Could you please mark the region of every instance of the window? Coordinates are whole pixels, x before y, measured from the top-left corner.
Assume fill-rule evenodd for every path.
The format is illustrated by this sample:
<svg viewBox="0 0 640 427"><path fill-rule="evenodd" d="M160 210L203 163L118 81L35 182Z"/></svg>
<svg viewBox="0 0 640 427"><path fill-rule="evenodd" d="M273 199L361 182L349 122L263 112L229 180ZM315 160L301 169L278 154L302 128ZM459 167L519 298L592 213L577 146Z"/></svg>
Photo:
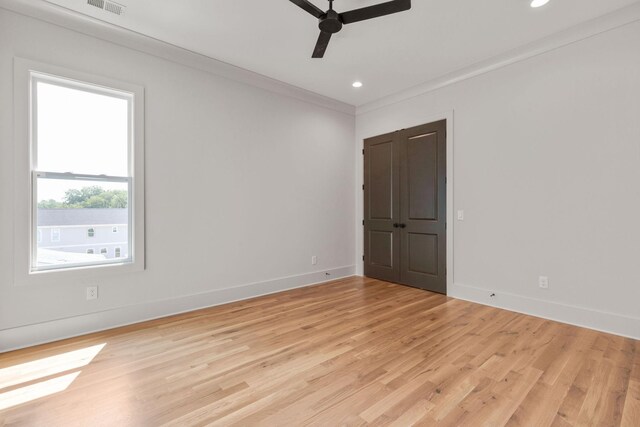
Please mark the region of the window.
<svg viewBox="0 0 640 427"><path fill-rule="evenodd" d="M118 233L118 228L117 226L113 226L112 229L112 233Z"/></svg>
<svg viewBox="0 0 640 427"><path fill-rule="evenodd" d="M88 268L94 278L106 277L115 273L144 271L144 87L98 75L86 73L22 58L13 59L14 111L13 181L16 188L28 190L13 192L14 245L14 284L54 286L85 282ZM118 259L99 256L100 247L120 247L122 256ZM53 228L58 228L60 241L52 243L48 235ZM89 227L95 230L90 246L86 244ZM118 234L108 233L113 226L118 226ZM95 254L86 254L87 247L93 247ZM38 240L38 229L43 237Z"/></svg>
<svg viewBox="0 0 640 427"><path fill-rule="evenodd" d="M134 94L74 80L33 72L30 75L31 90L32 144L32 189L35 202L32 227L38 230L45 225L70 228L68 235L61 236L60 228L51 228L51 241L59 243L51 248L39 241L32 244L31 271L49 270L107 263L114 261L85 256L93 253L82 249L75 240L73 230L85 224L95 224L85 230L87 237L96 239L96 243L109 243L96 232L96 225L123 224L126 230L131 230L133 204L132 127ZM133 234L129 232L125 243L129 248L133 247ZM106 255L108 250L104 247L99 253Z"/></svg>
<svg viewBox="0 0 640 427"><path fill-rule="evenodd" d="M42 242L42 231L43 230L39 229L37 231L37 242L40 243Z"/></svg>
<svg viewBox="0 0 640 427"><path fill-rule="evenodd" d="M52 228L50 232L50 238L51 242L60 242L61 238L61 232L60 228Z"/></svg>
<svg viewBox="0 0 640 427"><path fill-rule="evenodd" d="M121 256L121 248L117 247L116 249L115 247L115 256L116 258L120 258Z"/></svg>
<svg viewBox="0 0 640 427"><path fill-rule="evenodd" d="M94 249L87 249L86 252L88 254L94 254Z"/></svg>

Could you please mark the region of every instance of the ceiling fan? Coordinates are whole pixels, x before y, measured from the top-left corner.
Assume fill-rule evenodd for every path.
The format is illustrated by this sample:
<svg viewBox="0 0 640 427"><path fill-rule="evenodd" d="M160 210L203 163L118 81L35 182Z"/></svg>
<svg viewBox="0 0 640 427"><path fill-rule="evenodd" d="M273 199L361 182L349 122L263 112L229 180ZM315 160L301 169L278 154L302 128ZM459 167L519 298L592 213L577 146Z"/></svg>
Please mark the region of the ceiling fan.
<svg viewBox="0 0 640 427"><path fill-rule="evenodd" d="M329 10L325 12L307 0L289 0L318 19L319 21L320 34L312 56L314 58L322 58L330 41L332 34L339 32L344 24L349 24L361 21L375 18L411 9L411 0L394 0L371 6L340 13L333 10L333 0L329 0Z"/></svg>

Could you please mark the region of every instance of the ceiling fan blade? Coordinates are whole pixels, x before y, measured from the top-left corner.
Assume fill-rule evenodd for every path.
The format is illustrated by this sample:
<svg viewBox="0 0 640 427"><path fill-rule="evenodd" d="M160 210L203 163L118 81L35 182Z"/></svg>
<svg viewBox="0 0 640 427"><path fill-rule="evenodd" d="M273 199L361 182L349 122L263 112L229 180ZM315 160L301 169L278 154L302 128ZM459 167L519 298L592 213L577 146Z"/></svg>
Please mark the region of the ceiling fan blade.
<svg viewBox="0 0 640 427"><path fill-rule="evenodd" d="M320 34L312 56L312 58L323 58L324 55L332 35L331 33L321 32Z"/></svg>
<svg viewBox="0 0 640 427"><path fill-rule="evenodd" d="M319 19L321 17L326 13L308 1L306 0L290 0L290 1L309 13L315 17Z"/></svg>
<svg viewBox="0 0 640 427"><path fill-rule="evenodd" d="M339 15L343 24L348 24L361 21L375 18L403 11L409 10L411 7L411 0L394 0L380 4L344 12Z"/></svg>

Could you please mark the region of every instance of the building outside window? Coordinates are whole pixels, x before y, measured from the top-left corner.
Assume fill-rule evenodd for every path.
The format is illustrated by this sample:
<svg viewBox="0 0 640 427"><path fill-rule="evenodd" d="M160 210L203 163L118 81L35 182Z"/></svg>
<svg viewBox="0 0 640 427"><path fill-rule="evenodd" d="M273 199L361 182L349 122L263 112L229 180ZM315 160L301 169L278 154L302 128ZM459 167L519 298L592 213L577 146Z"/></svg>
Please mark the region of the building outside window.
<svg viewBox="0 0 640 427"><path fill-rule="evenodd" d="M90 237L94 237L95 235L95 229L93 228L89 228L87 231L87 236Z"/></svg>

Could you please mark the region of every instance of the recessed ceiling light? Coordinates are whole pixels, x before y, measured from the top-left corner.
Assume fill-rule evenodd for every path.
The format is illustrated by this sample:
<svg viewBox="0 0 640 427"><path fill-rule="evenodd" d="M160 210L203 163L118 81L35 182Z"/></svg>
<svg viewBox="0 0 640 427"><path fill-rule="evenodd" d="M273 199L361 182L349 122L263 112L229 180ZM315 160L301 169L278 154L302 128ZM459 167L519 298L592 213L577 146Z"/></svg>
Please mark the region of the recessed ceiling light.
<svg viewBox="0 0 640 427"><path fill-rule="evenodd" d="M532 0L530 5L531 5L532 8L537 8L545 5L551 0Z"/></svg>
<svg viewBox="0 0 640 427"><path fill-rule="evenodd" d="M361 88L363 85L363 83L359 81L354 81L356 82L353 82L352 86L355 88Z"/></svg>

